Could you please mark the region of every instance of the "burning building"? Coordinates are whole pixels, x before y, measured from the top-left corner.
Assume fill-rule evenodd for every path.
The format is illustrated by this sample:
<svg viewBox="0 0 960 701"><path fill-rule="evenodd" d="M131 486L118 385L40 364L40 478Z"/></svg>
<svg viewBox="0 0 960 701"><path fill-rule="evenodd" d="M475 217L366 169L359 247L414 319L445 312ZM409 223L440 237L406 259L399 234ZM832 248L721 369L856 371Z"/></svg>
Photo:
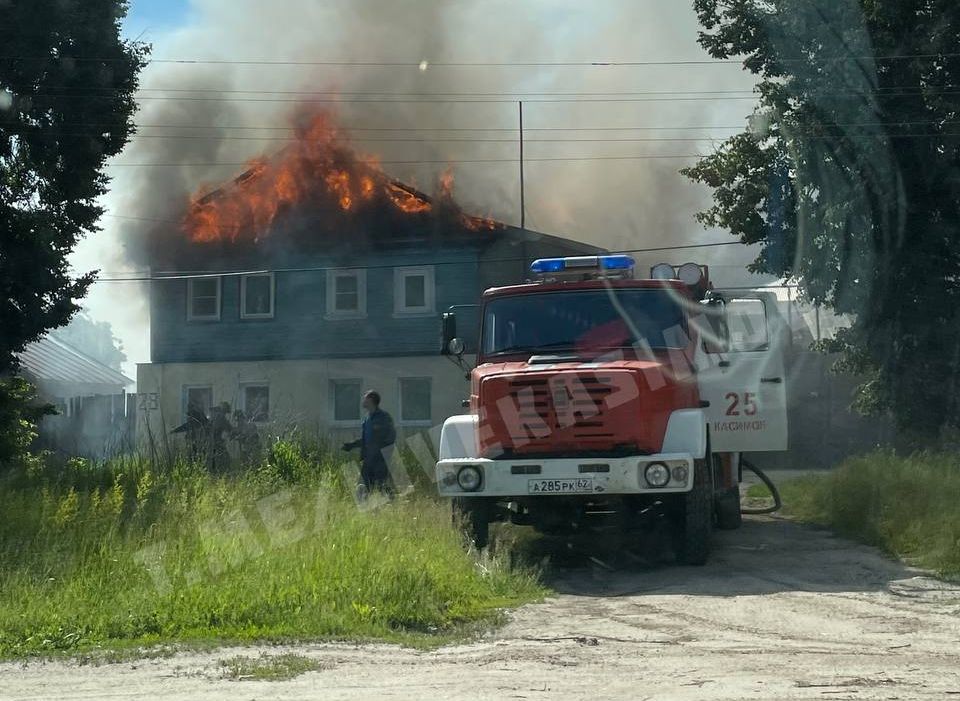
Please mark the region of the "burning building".
<svg viewBox="0 0 960 701"><path fill-rule="evenodd" d="M457 412L468 389L461 370L438 355L440 314L451 306L474 304L483 288L524 279L530 262L537 257L597 253L597 247L509 226L463 212L455 202L451 174L443 174L433 197L389 177L374 159L353 152L327 113L298 119L297 138L277 155L253 160L245 172L226 185L190 198L177 236L164 235L162 250L154 251L151 290L151 362L138 367L141 418L156 436L183 422L189 403L209 407L226 401L255 422L269 422L327 434L339 429L355 431L359 418L361 390L376 387L401 428L430 426Z"/></svg>

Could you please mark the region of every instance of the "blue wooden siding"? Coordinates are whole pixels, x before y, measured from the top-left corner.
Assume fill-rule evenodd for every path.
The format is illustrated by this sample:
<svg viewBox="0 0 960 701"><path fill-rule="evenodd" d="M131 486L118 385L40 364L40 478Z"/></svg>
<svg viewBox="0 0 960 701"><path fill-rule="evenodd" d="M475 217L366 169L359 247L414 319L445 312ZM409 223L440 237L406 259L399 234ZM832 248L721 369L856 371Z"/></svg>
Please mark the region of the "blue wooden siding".
<svg viewBox="0 0 960 701"><path fill-rule="evenodd" d="M187 280L154 281L151 292L151 353L153 362L190 362L422 354L438 353L441 312L452 305L475 303L481 291L477 250L465 248L380 253L353 260L316 258L266 262L251 262L250 268L275 268L275 313L272 319L240 319L240 277L222 276L220 321L187 321ZM327 271L319 270L282 272L282 268L332 268L357 266L366 268L366 318L327 319ZM435 312L428 316L399 316L394 313L394 268L415 265L435 265Z"/></svg>

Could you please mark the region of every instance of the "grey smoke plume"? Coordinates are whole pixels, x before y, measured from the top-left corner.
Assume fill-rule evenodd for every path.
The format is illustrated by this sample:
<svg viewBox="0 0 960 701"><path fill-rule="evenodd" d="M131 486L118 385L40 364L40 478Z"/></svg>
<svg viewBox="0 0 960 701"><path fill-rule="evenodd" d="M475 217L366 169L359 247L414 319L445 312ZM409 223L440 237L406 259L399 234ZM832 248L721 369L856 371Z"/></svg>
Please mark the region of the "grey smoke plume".
<svg viewBox="0 0 960 701"><path fill-rule="evenodd" d="M458 160L517 159L516 131L471 132L438 130L473 128L516 129L518 100L525 95L527 226L619 249L688 242L702 235L691 214L705 203L705 193L676 173L684 161L675 159L550 161L536 159L570 157L666 156L704 152L708 142L590 142L582 139L690 137L685 131L539 131L559 127L650 127L742 124L748 101L544 102L574 98L528 93L594 93L590 100L625 92L744 89L752 83L737 68L728 66L562 67L448 67L431 65L447 61L515 63L531 62L695 58L704 56L695 45L696 23L691 8L679 3L648 2L453 3L442 0L251 3L204 0L197 3L197 21L157 54L234 61L239 59L320 61L427 62L425 67L253 65L155 64L147 68L138 122L144 125L120 163L163 163L181 166L119 168L115 187L124 194L114 207L121 214L140 218L123 221L119 235L132 261L149 265L151 248L179 234L174 225L189 194L204 184L215 186L241 171L243 167L209 165L217 162L240 163L257 154L278 150L287 131L262 127L283 127L299 99L313 99L296 92L339 92L344 103L316 105L334 109L354 139L357 151L379 155L390 174L430 192L448 160L455 174L455 196L467 211L519 223L519 169L516 163L462 163ZM384 93L458 94L483 93L505 102L379 102ZM435 160L441 164L390 165L390 161ZM437 131L362 131L378 127ZM440 139L488 139L467 143Z"/></svg>
<svg viewBox="0 0 960 701"><path fill-rule="evenodd" d="M646 0L452 2L448 0L286 0L272 3L228 0L195 0L192 25L166 38L155 49L156 57L277 60L428 61L426 68L154 63L144 71L138 123L144 125L117 163L126 164L164 163L175 167L116 167L104 233L93 239L77 267L110 270L155 267L150 252L181 235L176 226L188 195L202 185L217 186L239 173L242 167L205 165L218 162L239 163L282 147L283 131L261 127L283 127L299 96L282 91L340 91L345 99L365 99L347 92L493 93L506 103L424 103L372 102L331 105L355 138L358 151L379 155L383 161L434 160L453 162L456 200L469 212L519 224L519 183L517 163L459 164L455 161L517 157L516 132L365 132L357 128L516 129L518 110L509 93L525 93L526 158L693 154L707 150L709 142L542 142L546 138L690 137L691 131L538 131L556 127L674 127L742 125L753 103L743 100L548 103L534 93L581 93L750 89L753 81L736 66L704 66L608 68L520 67L450 68L432 65L443 61L504 63L615 60L705 59L696 42L697 23L689 3ZM621 250L725 238L722 232L704 232L692 217L710 195L676 173L689 159L526 162L526 226ZM96 316L112 321L134 360L147 360L145 303L132 284L97 284L87 302ZM733 285L744 279L743 265L753 254L735 247L638 256L638 263L707 261ZM430 192L442 165L385 165L391 175ZM507 143L436 141L436 137L506 139ZM365 141L360 138L427 139L403 142ZM716 128L691 133L729 134ZM213 93L208 90L257 92Z"/></svg>

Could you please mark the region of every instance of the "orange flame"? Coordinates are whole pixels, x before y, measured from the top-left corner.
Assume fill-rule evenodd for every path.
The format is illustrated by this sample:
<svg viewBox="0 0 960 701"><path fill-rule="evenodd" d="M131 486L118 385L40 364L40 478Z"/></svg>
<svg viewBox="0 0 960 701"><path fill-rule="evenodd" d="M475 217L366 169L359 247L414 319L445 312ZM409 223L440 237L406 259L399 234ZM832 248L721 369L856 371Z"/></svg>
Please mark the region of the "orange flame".
<svg viewBox="0 0 960 701"><path fill-rule="evenodd" d="M295 137L291 144L272 157L259 157L249 161L247 170L224 187L192 197L183 222L184 231L193 242L259 240L268 234L278 214L298 204L326 199L347 213L378 198L405 214L429 213L433 208L431 201L417 191L391 179L372 157L360 157L346 144L331 115L324 111L304 116L295 127ZM494 220L459 214L462 225L471 230L492 229L503 226ZM453 174L448 168L438 179L439 196L452 199Z"/></svg>
<svg viewBox="0 0 960 701"><path fill-rule="evenodd" d="M452 200L453 196L453 191L454 179L452 169L448 167L439 175L439 196L442 198Z"/></svg>

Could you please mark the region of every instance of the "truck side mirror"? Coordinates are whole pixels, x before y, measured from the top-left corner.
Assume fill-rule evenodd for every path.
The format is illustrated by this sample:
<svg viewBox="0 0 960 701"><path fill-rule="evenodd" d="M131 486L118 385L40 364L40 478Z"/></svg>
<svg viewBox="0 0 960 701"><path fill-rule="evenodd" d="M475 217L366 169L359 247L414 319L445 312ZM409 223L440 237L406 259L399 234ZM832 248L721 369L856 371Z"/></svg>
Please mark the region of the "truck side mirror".
<svg viewBox="0 0 960 701"><path fill-rule="evenodd" d="M445 312L442 316L442 336L440 353L444 355L458 355L462 354L463 342L457 338L457 331L456 316L454 312Z"/></svg>

